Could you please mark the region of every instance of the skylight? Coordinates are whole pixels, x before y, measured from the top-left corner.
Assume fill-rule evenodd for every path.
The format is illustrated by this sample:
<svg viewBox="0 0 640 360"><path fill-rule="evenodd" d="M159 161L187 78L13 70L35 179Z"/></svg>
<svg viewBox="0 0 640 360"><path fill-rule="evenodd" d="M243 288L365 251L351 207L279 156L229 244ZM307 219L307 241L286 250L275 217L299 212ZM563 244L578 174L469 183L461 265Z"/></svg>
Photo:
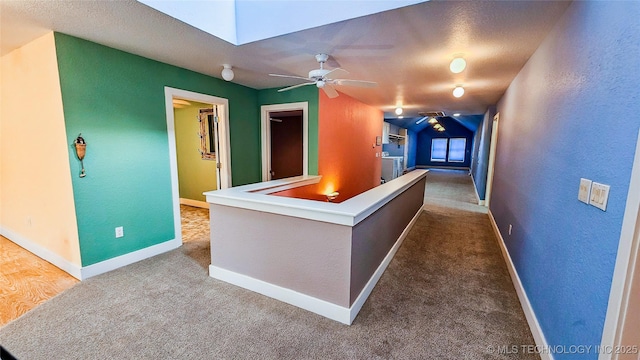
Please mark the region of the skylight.
<svg viewBox="0 0 640 360"><path fill-rule="evenodd" d="M429 0L351 0L347 1L323 0L218 0L214 1L182 0L137 0L144 4L206 32L235 45L240 45L315 27L420 3Z"/></svg>

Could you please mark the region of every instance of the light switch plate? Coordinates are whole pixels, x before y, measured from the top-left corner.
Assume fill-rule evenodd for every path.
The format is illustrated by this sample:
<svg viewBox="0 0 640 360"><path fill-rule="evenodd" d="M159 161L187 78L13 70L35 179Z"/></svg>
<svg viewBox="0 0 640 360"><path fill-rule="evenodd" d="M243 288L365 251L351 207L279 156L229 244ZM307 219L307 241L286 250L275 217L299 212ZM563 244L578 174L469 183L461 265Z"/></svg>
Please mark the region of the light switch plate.
<svg viewBox="0 0 640 360"><path fill-rule="evenodd" d="M580 180L580 184L578 197L579 201L580 201L586 204L589 204L590 198L590 194L592 183L592 181L588 179L582 178Z"/></svg>
<svg viewBox="0 0 640 360"><path fill-rule="evenodd" d="M590 204L606 212L606 209L610 187L609 185L602 184L595 182L592 183L590 198Z"/></svg>

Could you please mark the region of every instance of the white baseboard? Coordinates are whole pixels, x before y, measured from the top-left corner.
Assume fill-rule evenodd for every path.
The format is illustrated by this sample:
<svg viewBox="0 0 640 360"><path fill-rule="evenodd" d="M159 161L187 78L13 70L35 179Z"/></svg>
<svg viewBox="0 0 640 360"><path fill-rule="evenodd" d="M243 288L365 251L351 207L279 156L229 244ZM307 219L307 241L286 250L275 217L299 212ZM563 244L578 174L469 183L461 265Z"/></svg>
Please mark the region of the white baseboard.
<svg viewBox="0 0 640 360"><path fill-rule="evenodd" d="M209 272L211 277L218 279L284 302L312 312L347 325L351 324L361 309L370 294L421 213L424 207L424 204L412 219L370 279L350 308L343 307L302 293L257 279L212 265L209 266Z"/></svg>
<svg viewBox="0 0 640 360"><path fill-rule="evenodd" d="M478 205L484 206L485 204L485 200L481 200L478 193L477 188L473 174L470 173L470 174L472 181L476 198L477 202L478 200Z"/></svg>
<svg viewBox="0 0 640 360"><path fill-rule="evenodd" d="M194 199L179 198L180 204L195 207L209 209L209 203L208 203L204 201L192 200Z"/></svg>
<svg viewBox="0 0 640 360"><path fill-rule="evenodd" d="M209 268L210 276L214 278L261 294L312 312L336 321L349 325L350 314L349 309L302 293L241 274L230 271L210 264Z"/></svg>
<svg viewBox="0 0 640 360"><path fill-rule="evenodd" d="M81 268L79 265L75 264L50 250L32 241L5 227L0 227L0 234L28 251L57 267L74 277L80 280L82 279Z"/></svg>
<svg viewBox="0 0 640 360"><path fill-rule="evenodd" d="M502 254L504 258L511 278L530 329L537 347L548 350L549 346L532 307L509 253L506 247L504 240L490 209L488 214L493 229L498 241ZM541 360L553 360L554 358L551 353L540 352Z"/></svg>
<svg viewBox="0 0 640 360"><path fill-rule="evenodd" d="M106 260L84 267L82 267L80 280L85 280L91 277L111 271L163 253L180 247L183 243L179 240L174 239L129 253Z"/></svg>
<svg viewBox="0 0 640 360"><path fill-rule="evenodd" d="M73 263L57 254L26 238L4 227L0 227L0 234L35 255L59 268L75 278L79 280L85 280L91 277L125 266L157 255L172 250L181 246L182 244L180 240L171 240L142 249L97 263L83 267Z"/></svg>

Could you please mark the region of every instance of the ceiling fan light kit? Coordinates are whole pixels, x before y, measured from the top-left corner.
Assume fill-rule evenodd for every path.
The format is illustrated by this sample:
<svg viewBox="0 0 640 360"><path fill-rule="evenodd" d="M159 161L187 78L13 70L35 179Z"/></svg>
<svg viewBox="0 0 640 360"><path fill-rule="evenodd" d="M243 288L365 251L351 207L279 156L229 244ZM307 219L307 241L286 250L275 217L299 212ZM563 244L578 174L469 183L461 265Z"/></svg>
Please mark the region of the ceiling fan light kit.
<svg viewBox="0 0 640 360"><path fill-rule="evenodd" d="M309 71L308 77L274 74L268 74L271 76L297 79L307 81L307 82L279 89L278 92L288 91L296 88L308 85L316 85L317 88L322 89L329 98L334 98L340 95L333 86L335 85L342 86L371 87L377 86L376 82L358 80L342 79L333 79L327 76L333 73L340 71L347 72L346 70L339 68L331 69L333 70L324 69L324 65L329 58L328 54L321 53L315 56L316 60L320 65L320 68Z"/></svg>

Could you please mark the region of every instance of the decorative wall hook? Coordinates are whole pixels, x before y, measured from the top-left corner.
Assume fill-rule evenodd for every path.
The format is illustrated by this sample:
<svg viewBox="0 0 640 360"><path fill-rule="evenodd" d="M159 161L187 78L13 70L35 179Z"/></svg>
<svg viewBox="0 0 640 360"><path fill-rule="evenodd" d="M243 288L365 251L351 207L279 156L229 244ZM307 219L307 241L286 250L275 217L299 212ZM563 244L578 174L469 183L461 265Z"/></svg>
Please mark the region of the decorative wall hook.
<svg viewBox="0 0 640 360"><path fill-rule="evenodd" d="M81 135L81 133L80 133L74 142L76 153L77 156L80 161L81 165L82 168L79 176L82 178L86 176L85 169L84 170L83 160L85 156L86 152L86 143L84 139Z"/></svg>

